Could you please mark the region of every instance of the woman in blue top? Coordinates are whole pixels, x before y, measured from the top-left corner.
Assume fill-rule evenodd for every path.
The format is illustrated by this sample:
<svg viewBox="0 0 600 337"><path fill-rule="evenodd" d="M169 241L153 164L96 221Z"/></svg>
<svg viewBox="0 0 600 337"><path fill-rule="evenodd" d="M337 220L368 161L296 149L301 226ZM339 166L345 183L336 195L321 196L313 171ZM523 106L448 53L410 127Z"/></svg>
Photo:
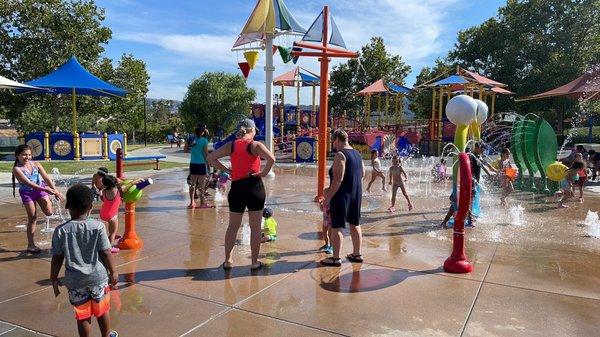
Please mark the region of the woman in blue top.
<svg viewBox="0 0 600 337"><path fill-rule="evenodd" d="M336 152L332 166L329 172L330 180L330 186L324 190L324 207L329 208L329 214L331 221L331 241L333 248L333 256L320 261L321 265L332 266L341 266L340 252L342 247L343 236L342 231L348 222L350 226L350 232L353 245L353 252L345 257L350 261L360 263L364 261L361 254L362 234L360 226L362 191L362 182L365 172L361 154L350 146L348 142L348 135L343 129L337 129L332 136L332 144Z"/></svg>
<svg viewBox="0 0 600 337"><path fill-rule="evenodd" d="M195 130L195 137L190 141L186 142L185 151L191 151L190 170L190 185L189 189L190 201L188 208L212 208L213 206L205 203L205 180L209 169L206 158L208 154L208 132L205 125L198 125ZM197 192L200 199L200 206L197 206L195 202L195 196Z"/></svg>

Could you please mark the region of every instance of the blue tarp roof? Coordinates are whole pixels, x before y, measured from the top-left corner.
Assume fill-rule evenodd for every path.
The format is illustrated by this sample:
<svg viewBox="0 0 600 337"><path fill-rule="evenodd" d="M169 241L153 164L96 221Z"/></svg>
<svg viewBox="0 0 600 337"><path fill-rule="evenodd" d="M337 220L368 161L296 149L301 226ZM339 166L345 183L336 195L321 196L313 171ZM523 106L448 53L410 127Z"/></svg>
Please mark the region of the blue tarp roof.
<svg viewBox="0 0 600 337"><path fill-rule="evenodd" d="M411 91L411 89L404 86L397 85L391 82L388 82L387 85L388 88L396 93L405 94L409 94Z"/></svg>
<svg viewBox="0 0 600 337"><path fill-rule="evenodd" d="M304 72L300 71L299 74L303 83L303 86L319 85L320 83L320 78Z"/></svg>
<svg viewBox="0 0 600 337"><path fill-rule="evenodd" d="M74 87L77 95L100 96L117 96L122 97L126 95L127 91L121 88L112 85L98 78L90 73L84 68L80 64L73 55L68 61L49 74L34 80L25 83L37 87L51 89L46 93L59 94L71 94ZM24 90L21 92L28 92L28 90Z"/></svg>
<svg viewBox="0 0 600 337"><path fill-rule="evenodd" d="M434 86L445 85L460 84L464 84L469 83L471 82L467 80L463 77L459 75L452 75L448 77L435 82L432 85Z"/></svg>

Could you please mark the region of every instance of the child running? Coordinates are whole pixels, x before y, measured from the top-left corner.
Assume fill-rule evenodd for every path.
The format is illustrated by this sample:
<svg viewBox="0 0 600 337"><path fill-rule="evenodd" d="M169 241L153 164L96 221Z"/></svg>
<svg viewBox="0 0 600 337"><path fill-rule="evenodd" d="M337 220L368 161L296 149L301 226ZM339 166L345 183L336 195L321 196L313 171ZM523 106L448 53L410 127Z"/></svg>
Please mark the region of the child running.
<svg viewBox="0 0 600 337"><path fill-rule="evenodd" d="M103 203L99 212L101 220L102 220L108 223L108 231L109 241L112 245L117 238L118 222L118 213L122 200L123 191L126 191L133 185L143 181L143 179L138 179L123 185L123 182L119 183L116 177L109 175L105 175L102 179L102 183L104 187L101 192L100 198ZM115 253L119 252L119 248L115 247L110 248L111 253Z"/></svg>
<svg viewBox="0 0 600 337"><path fill-rule="evenodd" d="M381 168L381 164L378 151L376 149L372 149L374 150L371 150L371 154L372 174L371 179L367 187L367 192L370 193L370 188L373 183L377 178L381 178L382 180L382 189L383 191L387 191L385 184L385 175L382 171Z"/></svg>
<svg viewBox="0 0 600 337"><path fill-rule="evenodd" d="M447 224L450 219L454 216L458 209L457 204L457 203L454 192L452 192L449 198L450 202L450 206L447 213L445 217L440 225L440 227L445 228L447 228Z"/></svg>
<svg viewBox="0 0 600 337"><path fill-rule="evenodd" d="M404 184L407 180L407 174L403 169L401 165L400 159L397 155L392 158L392 165L389 170L389 184L392 185L392 192L391 205L387 210L392 213L396 211L395 206L397 190L400 188L402 193L406 199L408 203L408 209L410 212L413 208L413 206L408 195Z"/></svg>
<svg viewBox="0 0 600 337"><path fill-rule="evenodd" d="M28 217L27 228L27 242L28 240L27 252L31 254L41 253L41 249L35 245L34 239L34 235L36 228L37 212L36 201L43 213L47 216L53 215L52 204L48 195L54 195L59 201L64 198L61 193L57 190L52 180L45 171L42 165L32 160L31 150L28 145L23 144L16 147L15 152L15 160L12 171L12 175L13 197L15 197L15 177L19 184L19 193Z"/></svg>
<svg viewBox="0 0 600 337"><path fill-rule="evenodd" d="M87 186L78 184L71 187L67 192L67 199L66 206L72 219L57 227L53 234L52 241L52 255L50 276L55 296L60 295L59 286L64 285L68 291L69 300L74 307L79 335L86 337L91 335L91 324L92 316L96 317L103 337L115 337L119 335L115 332L110 330L110 321L109 316L110 304L109 285L116 285L117 277L108 239L104 225L100 222L88 218L91 211L94 197L93 191ZM60 282L58 276L64 260L65 267L65 276Z"/></svg>
<svg viewBox="0 0 600 337"><path fill-rule="evenodd" d="M574 188L577 183L578 178L578 173L580 169L584 168L584 163L575 161L567 171L565 178L561 183L561 191L556 192L555 196L559 198L558 203L558 208L567 208L570 207L564 204L570 198L574 196Z"/></svg>
<svg viewBox="0 0 600 337"><path fill-rule="evenodd" d="M262 234L261 242L266 242L275 241L277 238L277 223L273 217L273 213L272 209L268 208L264 208L262 213L264 220L264 228Z"/></svg>
<svg viewBox="0 0 600 337"><path fill-rule="evenodd" d="M577 187L579 191L579 202L583 204L583 189L587 181L587 167L586 160L582 154L581 153L577 153L575 157L575 159L574 163L578 162L582 164L582 167L578 170L577 175L578 173L578 179L576 183L573 187L573 192L575 192L575 187Z"/></svg>

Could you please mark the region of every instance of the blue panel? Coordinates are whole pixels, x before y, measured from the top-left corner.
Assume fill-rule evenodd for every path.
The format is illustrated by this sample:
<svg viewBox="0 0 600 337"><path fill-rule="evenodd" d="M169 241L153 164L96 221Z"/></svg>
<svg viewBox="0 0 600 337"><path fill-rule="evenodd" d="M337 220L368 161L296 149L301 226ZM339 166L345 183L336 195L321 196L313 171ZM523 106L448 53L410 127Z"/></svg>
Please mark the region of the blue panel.
<svg viewBox="0 0 600 337"><path fill-rule="evenodd" d="M315 148L317 145L314 138L310 137L296 137L296 158L294 158L296 162L315 162ZM310 153L304 153L306 146L300 144L308 144L310 147Z"/></svg>
<svg viewBox="0 0 600 337"><path fill-rule="evenodd" d="M112 133L114 134L108 134L108 158L111 160L116 160L116 149L120 147L121 148L123 148L124 141L123 134L116 134Z"/></svg>
<svg viewBox="0 0 600 337"><path fill-rule="evenodd" d="M50 156L52 160L73 160L75 156L74 153L74 139L73 135L69 132L58 132L50 134Z"/></svg>
<svg viewBox="0 0 600 337"><path fill-rule="evenodd" d="M330 19L332 26L331 39L330 37L329 43L343 48L346 49L346 45L337 26L337 25L334 20L332 15L330 15Z"/></svg>
<svg viewBox="0 0 600 337"><path fill-rule="evenodd" d="M31 146L40 146L41 143L41 148L35 149L32 148L32 155L38 151L40 151L38 156L32 157L33 160L44 160L45 147L44 140L44 133L42 132L33 132L26 135L25 136L25 144L27 144ZM33 142L36 144L29 144L30 139L31 140L34 139L36 140L40 143L38 145L37 142Z"/></svg>

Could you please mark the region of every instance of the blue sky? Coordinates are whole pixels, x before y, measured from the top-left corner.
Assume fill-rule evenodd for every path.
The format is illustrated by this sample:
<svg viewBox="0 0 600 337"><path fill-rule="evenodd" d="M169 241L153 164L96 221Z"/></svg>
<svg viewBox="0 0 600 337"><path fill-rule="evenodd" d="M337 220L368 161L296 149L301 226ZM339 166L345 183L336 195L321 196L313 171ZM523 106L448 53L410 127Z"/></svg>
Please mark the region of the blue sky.
<svg viewBox="0 0 600 337"><path fill-rule="evenodd" d="M97 4L106 9L106 25L112 29L113 37L106 47L105 55L116 60L124 53L130 53L146 62L151 80L148 97L182 100L189 83L205 71L222 71L240 73L236 63L244 61L242 54L230 51L232 45L255 5L256 0L170 0L98 0ZM412 85L421 67L433 64L434 59L445 55L455 42L458 31L476 25L497 14L497 10L506 0L290 0L285 0L286 4L299 23L307 29L325 5L329 6L349 50L357 50L374 36L382 36L389 52L400 55L413 69L407 80L407 84ZM257 91L257 102L264 102L264 53L248 79L248 85ZM318 73L319 65L315 58L300 58L298 65ZM277 53L275 57L276 76L295 67L292 63L284 65ZM302 92L301 102L306 105L311 101L309 88ZM294 40L289 37L282 37L275 43L290 46ZM295 97L291 90L286 92L287 97ZM333 65L344 60L337 59Z"/></svg>

